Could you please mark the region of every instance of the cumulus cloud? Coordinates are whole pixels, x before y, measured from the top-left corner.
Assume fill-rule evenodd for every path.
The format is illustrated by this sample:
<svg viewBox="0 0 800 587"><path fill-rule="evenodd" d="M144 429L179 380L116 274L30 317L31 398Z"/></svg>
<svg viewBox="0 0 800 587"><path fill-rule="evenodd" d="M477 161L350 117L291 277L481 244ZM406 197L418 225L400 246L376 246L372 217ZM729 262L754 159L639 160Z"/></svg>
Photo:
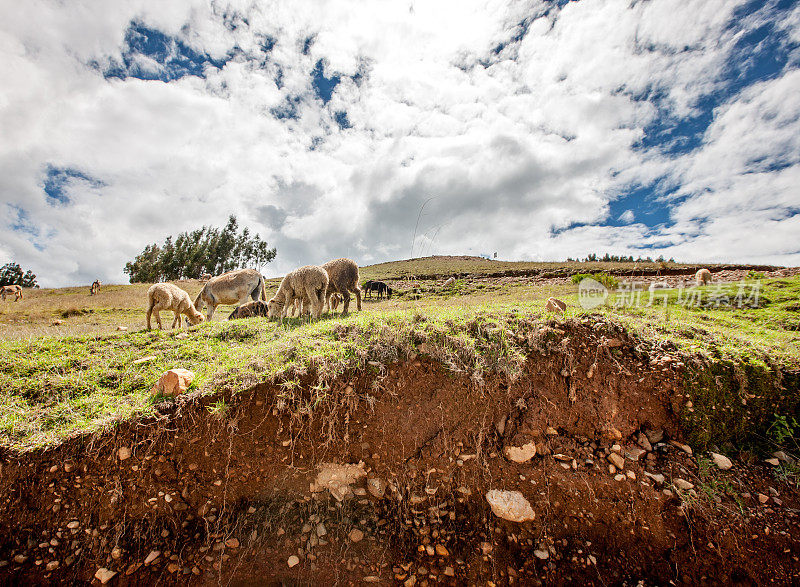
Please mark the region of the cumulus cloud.
<svg viewBox="0 0 800 587"><path fill-rule="evenodd" d="M278 248L278 256L265 272L276 276L298 265L349 255L363 264L420 254L480 253L497 250L506 259L556 259L596 252L659 254L692 260L734 260L798 264L800 252L792 242L797 230L800 119L797 10L728 0L549 2L313 2L275 3L129 0L125 2L28 3L25 10L8 10L0 30L0 224L5 234L0 254L36 271L45 285L125 280L121 267L147 244L204 224L221 225L231 213ZM658 220L648 223L644 205L664 210ZM642 201L620 201L639 187L646 190Z"/></svg>

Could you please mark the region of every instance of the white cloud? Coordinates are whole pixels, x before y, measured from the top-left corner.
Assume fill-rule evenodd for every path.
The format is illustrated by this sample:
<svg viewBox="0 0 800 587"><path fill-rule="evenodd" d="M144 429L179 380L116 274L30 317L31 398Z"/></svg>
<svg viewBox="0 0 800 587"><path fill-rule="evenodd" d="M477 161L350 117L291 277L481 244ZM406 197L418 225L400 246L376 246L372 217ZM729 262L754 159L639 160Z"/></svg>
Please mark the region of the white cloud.
<svg viewBox="0 0 800 587"><path fill-rule="evenodd" d="M675 120L697 112L700 98L728 83L723 74L741 33L730 21L742 3L722 0L631 3L622 0L570 3L559 10L544 2L359 3L343 1L291 3L122 2L28 3L0 24L0 220L6 235L0 254L36 271L45 285L125 280L121 267L148 243L203 224L223 224L231 212L278 247L278 258L266 271L277 275L297 265L349 254L362 263L408 256L419 208L430 196L414 252L475 253L498 250L504 258L562 258L594 252L636 253L639 247L662 247L677 258L798 262L790 231L796 229L798 154L798 72L789 69L720 105L698 151L677 158L637 148L646 128L660 116ZM188 76L172 82L105 79L98 69L122 62L126 31L133 20L154 28L225 64L221 70L209 68L205 79ZM669 227L648 228L631 209L618 219L628 225L609 228L609 201L627 186L660 177L678 186ZM68 206L50 206L43 191L46 166L77 170L104 183L73 182ZM314 98L310 72L322 58L326 76L343 76L328 105ZM164 65L142 55L132 57L141 71L164 72ZM298 118L278 120L271 113L294 100ZM790 44L795 9L780 23ZM352 127L340 131L333 114L344 111ZM527 18L530 26L522 41L509 43ZM20 223L19 210L25 210L28 231L8 229ZM755 240L759 227L769 227L769 236ZM263 49L268 36L276 43L269 53ZM765 165L783 160L781 170Z"/></svg>

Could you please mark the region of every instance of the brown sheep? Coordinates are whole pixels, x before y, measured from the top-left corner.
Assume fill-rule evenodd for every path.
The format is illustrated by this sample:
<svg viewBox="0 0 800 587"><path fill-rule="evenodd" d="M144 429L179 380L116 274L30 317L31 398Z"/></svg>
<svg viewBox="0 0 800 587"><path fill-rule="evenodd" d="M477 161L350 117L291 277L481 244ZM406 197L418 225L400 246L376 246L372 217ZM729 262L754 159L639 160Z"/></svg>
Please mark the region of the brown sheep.
<svg viewBox="0 0 800 587"><path fill-rule="evenodd" d="M243 269L226 273L211 279L205 284L195 300L194 307L201 312L204 306L208 306L207 319L210 321L217 306L221 304L234 304L241 305L250 299L255 300L260 299L266 301L266 295L263 277L259 272L253 269Z"/></svg>
<svg viewBox="0 0 800 587"><path fill-rule="evenodd" d="M711 273L708 269L704 268L697 271L695 275L695 281L697 286L707 285L707 284L711 283L712 277Z"/></svg>
<svg viewBox="0 0 800 587"><path fill-rule="evenodd" d="M23 298L23 293L22 289L20 285L7 285L0 288L0 295L2 296L2 300L5 301L7 295L15 294L15 302Z"/></svg>
<svg viewBox="0 0 800 587"><path fill-rule="evenodd" d="M268 317L268 306L263 300L256 300L245 303L238 307L228 316L228 320L257 317Z"/></svg>
<svg viewBox="0 0 800 587"><path fill-rule="evenodd" d="M325 301L326 291L328 287L328 273L321 267L308 265L301 267L287 274L283 279L274 297L268 301L269 318L282 318L288 315L289 309L294 307L295 299L306 300L310 307L312 316L316 319L320 317Z"/></svg>
<svg viewBox="0 0 800 587"><path fill-rule="evenodd" d="M154 313L159 329L163 329L159 314L160 310L171 310L175 313L172 328L181 327L181 314L185 314L189 323L195 325L204 321L204 317L192 304L191 299L188 293L174 284L166 283L159 283L150 287L148 291L148 307L146 315L147 323L147 329L151 330L151 314Z"/></svg>
<svg viewBox="0 0 800 587"><path fill-rule="evenodd" d="M343 299L343 315L348 313L350 301L350 292L354 292L356 296L357 308L360 312L362 304L361 289L359 286L359 269L357 264L350 259L344 258L340 258L326 263L322 266L328 274L329 279L329 283L326 295L326 301L331 308L329 299L332 295L337 293L342 295Z"/></svg>

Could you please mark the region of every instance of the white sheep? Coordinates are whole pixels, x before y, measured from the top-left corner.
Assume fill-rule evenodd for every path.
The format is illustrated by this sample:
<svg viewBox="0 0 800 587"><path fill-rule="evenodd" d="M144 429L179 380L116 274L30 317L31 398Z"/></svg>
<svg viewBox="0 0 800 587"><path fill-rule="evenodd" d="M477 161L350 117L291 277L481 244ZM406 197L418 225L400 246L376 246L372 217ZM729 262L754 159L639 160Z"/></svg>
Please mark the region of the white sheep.
<svg viewBox="0 0 800 587"><path fill-rule="evenodd" d="M269 318L282 318L294 309L295 300L305 301L310 307L312 316L316 319L320 318L325 302L325 297L328 286L328 274L322 267L309 265L299 268L287 274L283 279L275 295L267 302Z"/></svg>
<svg viewBox="0 0 800 587"><path fill-rule="evenodd" d="M147 293L148 297L148 307L146 315L147 323L147 329L151 330L151 314L154 313L159 329L163 329L159 314L160 310L171 310L175 313L172 328L181 327L181 314L185 314L189 323L193 325L203 322L205 318L193 305L188 293L174 284L166 283L159 283L150 287Z"/></svg>

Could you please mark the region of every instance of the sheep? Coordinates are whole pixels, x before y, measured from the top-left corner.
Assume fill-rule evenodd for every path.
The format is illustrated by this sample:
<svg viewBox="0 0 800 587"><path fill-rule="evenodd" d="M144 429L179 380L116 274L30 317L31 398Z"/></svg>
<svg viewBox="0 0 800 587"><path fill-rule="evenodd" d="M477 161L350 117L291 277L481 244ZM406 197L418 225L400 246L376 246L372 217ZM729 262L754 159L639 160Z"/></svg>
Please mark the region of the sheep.
<svg viewBox="0 0 800 587"><path fill-rule="evenodd" d="M166 283L161 283L152 285L148 290L148 307L146 315L147 329L151 330L151 314L154 313L159 329L163 329L159 314L160 310L172 310L174 314L172 328L181 327L181 314L186 314L188 324L195 325L204 321L203 314L193 306L189 294L174 284Z"/></svg>
<svg viewBox="0 0 800 587"><path fill-rule="evenodd" d="M206 282L210 280L212 276L210 273L205 273L200 276L200 281L202 281Z"/></svg>
<svg viewBox="0 0 800 587"><path fill-rule="evenodd" d="M228 316L228 320L256 317L268 317L268 306L264 301L260 300L248 302L239 306Z"/></svg>
<svg viewBox="0 0 800 587"><path fill-rule="evenodd" d="M314 320L319 318L326 300L326 293L329 283L328 274L322 267L309 265L298 268L287 274L283 279L275 295L267 302L269 318L284 318L295 304L295 299L306 300Z"/></svg>
<svg viewBox="0 0 800 587"><path fill-rule="evenodd" d="M310 310L310 301L305 295L302 299L298 298L294 298L294 305L292 311L292 317L296 312L298 316L305 314L309 314ZM339 304L343 302L343 297L337 293L333 293L326 301L326 309L331 312L337 309Z"/></svg>
<svg viewBox="0 0 800 587"><path fill-rule="evenodd" d="M194 306L198 311L202 311L204 306L208 306L207 319L210 321L217 306L221 304L235 304L240 305L248 301L248 296L253 300L260 299L266 301L264 280L260 273L253 269L242 269L229 272L211 279L205 284L195 300Z"/></svg>
<svg viewBox="0 0 800 587"><path fill-rule="evenodd" d="M101 282L98 280L96 280L91 284L90 289L90 295L94 295L98 293L101 285Z"/></svg>
<svg viewBox="0 0 800 587"><path fill-rule="evenodd" d="M344 258L340 258L326 263L322 266L327 273L329 278L329 283L326 295L326 300L330 308L329 298L334 294L337 293L342 295L344 303L342 313L344 315L348 313L350 301L350 292L354 292L356 296L357 308L361 312L362 306L361 289L358 284L359 282L359 272L358 265L350 259Z"/></svg>
<svg viewBox="0 0 800 587"><path fill-rule="evenodd" d="M708 269L702 268L696 272L695 277L695 281L697 286L707 285L707 284L711 283L712 278L711 273Z"/></svg>
<svg viewBox="0 0 800 587"><path fill-rule="evenodd" d="M0 287L0 295L2 296L2 300L5 301L7 295L14 294L15 298L15 302L23 298L23 292L21 286L16 284L14 285L8 285Z"/></svg>

